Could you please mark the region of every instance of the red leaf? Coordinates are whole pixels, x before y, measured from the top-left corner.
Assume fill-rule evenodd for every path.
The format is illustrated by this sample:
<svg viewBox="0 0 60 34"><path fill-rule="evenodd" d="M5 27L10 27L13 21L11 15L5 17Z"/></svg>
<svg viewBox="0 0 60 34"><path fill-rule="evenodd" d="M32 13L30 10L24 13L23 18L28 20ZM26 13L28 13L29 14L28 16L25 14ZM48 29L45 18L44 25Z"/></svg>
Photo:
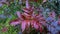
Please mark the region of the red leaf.
<svg viewBox="0 0 60 34"><path fill-rule="evenodd" d="M39 0L34 0L36 2Z"/></svg>
<svg viewBox="0 0 60 34"><path fill-rule="evenodd" d="M5 26L2 30L2 32L7 32L8 28L6 27Z"/></svg>
<svg viewBox="0 0 60 34"><path fill-rule="evenodd" d="M16 20L12 20L10 23L10 25L14 26L20 24L20 20L19 19L14 19Z"/></svg>
<svg viewBox="0 0 60 34"><path fill-rule="evenodd" d="M43 30L42 27L40 27L40 31L42 34Z"/></svg>

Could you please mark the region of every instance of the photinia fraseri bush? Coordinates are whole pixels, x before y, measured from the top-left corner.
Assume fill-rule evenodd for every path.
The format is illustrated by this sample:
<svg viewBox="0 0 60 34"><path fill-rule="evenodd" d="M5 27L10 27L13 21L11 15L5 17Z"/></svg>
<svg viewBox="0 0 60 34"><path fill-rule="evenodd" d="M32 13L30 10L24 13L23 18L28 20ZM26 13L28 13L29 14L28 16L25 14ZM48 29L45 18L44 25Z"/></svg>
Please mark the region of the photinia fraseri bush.
<svg viewBox="0 0 60 34"><path fill-rule="evenodd" d="M15 25L21 24L21 28L23 33L25 29L29 28L30 24L32 28L36 28L35 29L40 31L41 34L43 31L43 27L41 23L40 25L40 19L42 23L44 21L45 22L44 18L42 18L44 17L40 15L38 11L38 14L34 14L36 13L31 9L33 8L29 6L28 1L26 1L26 8L23 9L24 12L22 13L21 14L18 10L16 13L18 17L16 20L12 20L10 23L10 25L17 26Z"/></svg>
<svg viewBox="0 0 60 34"><path fill-rule="evenodd" d="M39 17L40 17L38 13L38 15L36 14L35 13L33 17L33 11L25 10L28 8L26 8L22 10L26 11L23 13L19 13L21 12L17 11L17 15L19 19L14 20L10 22L10 25L17 26L15 25L21 24L22 33L26 28L27 27L28 29L31 23L33 29L33 27L38 30L38 27L41 32L43 28L42 29L42 24L41 26L38 18ZM37 18L37 16L38 16L38 17Z"/></svg>

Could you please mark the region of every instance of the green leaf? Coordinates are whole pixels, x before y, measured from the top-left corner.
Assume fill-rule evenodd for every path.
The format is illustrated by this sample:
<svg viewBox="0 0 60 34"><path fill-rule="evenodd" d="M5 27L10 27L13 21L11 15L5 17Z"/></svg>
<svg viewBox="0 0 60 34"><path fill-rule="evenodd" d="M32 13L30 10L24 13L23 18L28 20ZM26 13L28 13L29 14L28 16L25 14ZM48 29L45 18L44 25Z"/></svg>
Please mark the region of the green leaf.
<svg viewBox="0 0 60 34"><path fill-rule="evenodd" d="M7 18L5 24L7 26L9 26L9 21L10 23L11 18Z"/></svg>
<svg viewBox="0 0 60 34"><path fill-rule="evenodd" d="M2 10L0 10L0 14L3 14L5 12Z"/></svg>
<svg viewBox="0 0 60 34"><path fill-rule="evenodd" d="M4 8L4 9L8 7L9 6L5 4L1 7L3 8Z"/></svg>

